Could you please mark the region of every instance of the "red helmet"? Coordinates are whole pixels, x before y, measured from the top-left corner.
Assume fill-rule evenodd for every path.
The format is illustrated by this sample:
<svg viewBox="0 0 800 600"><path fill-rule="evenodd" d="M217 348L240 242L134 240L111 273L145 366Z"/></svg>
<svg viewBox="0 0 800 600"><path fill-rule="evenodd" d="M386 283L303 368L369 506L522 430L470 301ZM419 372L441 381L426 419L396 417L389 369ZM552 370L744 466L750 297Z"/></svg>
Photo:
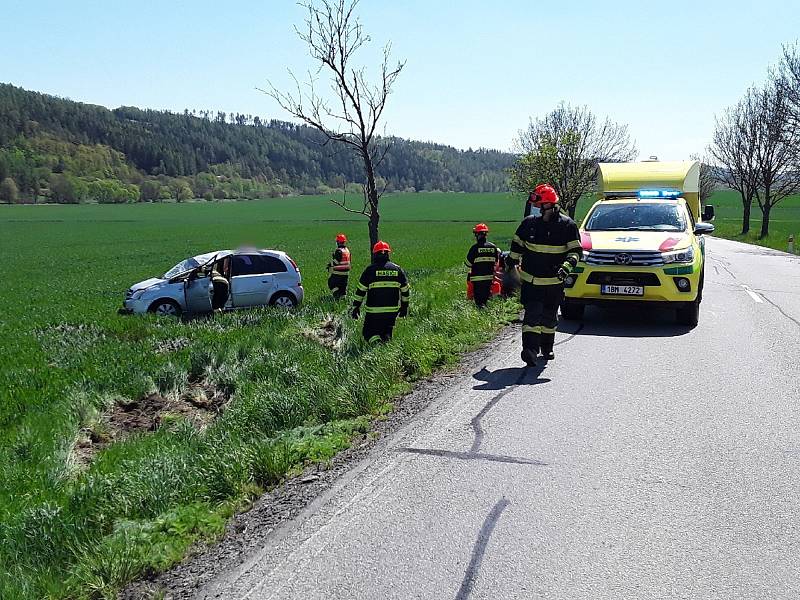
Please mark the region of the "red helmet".
<svg viewBox="0 0 800 600"><path fill-rule="evenodd" d="M558 196L554 188L548 184L539 184L529 196L528 202L537 207L541 207L542 204L558 204L559 200Z"/></svg>
<svg viewBox="0 0 800 600"><path fill-rule="evenodd" d="M488 233L489 229L487 225L483 223L478 223L473 229L473 233Z"/></svg>
<svg viewBox="0 0 800 600"><path fill-rule="evenodd" d="M345 243L347 242L347 238L345 234L341 233L340 233L336 235L336 242L339 243Z"/></svg>
<svg viewBox="0 0 800 600"><path fill-rule="evenodd" d="M374 254L382 252L391 252L391 248L388 243L382 241L378 241L373 247L372 252Z"/></svg>

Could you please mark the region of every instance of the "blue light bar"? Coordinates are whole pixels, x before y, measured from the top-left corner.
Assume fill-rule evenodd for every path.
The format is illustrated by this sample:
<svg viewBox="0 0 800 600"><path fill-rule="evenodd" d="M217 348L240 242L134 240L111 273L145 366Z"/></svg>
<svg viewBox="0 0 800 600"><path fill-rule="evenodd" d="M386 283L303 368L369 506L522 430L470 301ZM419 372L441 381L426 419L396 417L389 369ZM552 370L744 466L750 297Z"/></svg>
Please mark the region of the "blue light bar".
<svg viewBox="0 0 800 600"><path fill-rule="evenodd" d="M661 198L667 199L679 197L681 193L679 190L665 190L655 189L653 190L638 190L638 198L656 199Z"/></svg>

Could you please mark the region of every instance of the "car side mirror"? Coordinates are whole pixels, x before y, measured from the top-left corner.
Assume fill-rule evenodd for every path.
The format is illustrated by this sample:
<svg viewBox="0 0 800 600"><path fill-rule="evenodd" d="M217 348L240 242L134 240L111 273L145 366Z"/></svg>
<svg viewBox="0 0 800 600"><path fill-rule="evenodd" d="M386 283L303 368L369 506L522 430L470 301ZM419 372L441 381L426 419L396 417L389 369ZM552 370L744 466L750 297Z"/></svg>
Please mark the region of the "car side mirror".
<svg viewBox="0 0 800 600"><path fill-rule="evenodd" d="M716 228L710 223L700 222L695 225L694 232L695 235L709 234L713 232Z"/></svg>
<svg viewBox="0 0 800 600"><path fill-rule="evenodd" d="M702 214L703 221L712 221L715 217L715 213L714 206L708 204L704 206L703 216Z"/></svg>

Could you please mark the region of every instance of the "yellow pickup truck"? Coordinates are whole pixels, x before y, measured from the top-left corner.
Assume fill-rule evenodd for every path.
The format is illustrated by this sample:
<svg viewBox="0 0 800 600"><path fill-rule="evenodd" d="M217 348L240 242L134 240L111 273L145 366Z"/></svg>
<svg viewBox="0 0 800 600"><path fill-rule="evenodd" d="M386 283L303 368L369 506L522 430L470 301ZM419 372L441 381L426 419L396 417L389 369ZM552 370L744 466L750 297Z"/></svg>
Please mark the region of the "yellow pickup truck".
<svg viewBox="0 0 800 600"><path fill-rule="evenodd" d="M562 318L581 320L586 304L623 303L633 302L675 308L678 323L692 327L697 325L703 288L705 260L705 234L713 232L714 226L707 222L714 218L713 206L707 205L702 215L699 196L700 163L696 161L668 162L647 161L628 163L600 163L598 201L591 207L580 228L584 258L565 282L565 295L561 308Z"/></svg>

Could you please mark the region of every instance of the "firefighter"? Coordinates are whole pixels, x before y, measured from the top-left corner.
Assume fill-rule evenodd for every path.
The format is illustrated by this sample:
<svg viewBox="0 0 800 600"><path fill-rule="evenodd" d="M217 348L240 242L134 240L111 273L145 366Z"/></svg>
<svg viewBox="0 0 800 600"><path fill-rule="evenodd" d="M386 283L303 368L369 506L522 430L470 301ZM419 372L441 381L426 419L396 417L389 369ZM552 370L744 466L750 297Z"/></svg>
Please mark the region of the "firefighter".
<svg viewBox="0 0 800 600"><path fill-rule="evenodd" d="M540 214L526 217L518 227L512 241L509 257L514 264L520 262L521 298L524 309L521 358L529 366L535 365L537 355L540 350L545 360L554 360L553 348L557 322L557 310L563 296L563 282L578 263L582 255L581 243L577 226L573 220L559 212L559 199L554 188L546 184L541 184L530 194L528 202L540 210Z"/></svg>
<svg viewBox="0 0 800 600"><path fill-rule="evenodd" d="M372 262L364 271L359 280L351 313L352 319L358 319L365 296L363 337L369 343L390 341L397 317L404 317L408 314L409 298L409 284L405 273L399 266L389 260L391 249L388 243L379 240L372 248Z"/></svg>
<svg viewBox="0 0 800 600"><path fill-rule="evenodd" d="M339 233L336 237L337 248L333 252L331 261L328 263L327 268L329 275L328 282L328 286L333 295L334 299L338 300L346 295L349 275L351 268L351 259L350 250L346 247L347 239L344 233Z"/></svg>
<svg viewBox="0 0 800 600"><path fill-rule="evenodd" d="M479 223L473 229L476 242L469 250L465 262L466 266L470 269L468 279L472 284L474 301L478 308L485 308L491 293L491 288L494 277L495 267L500 255L499 248L487 240L489 229L485 223Z"/></svg>

